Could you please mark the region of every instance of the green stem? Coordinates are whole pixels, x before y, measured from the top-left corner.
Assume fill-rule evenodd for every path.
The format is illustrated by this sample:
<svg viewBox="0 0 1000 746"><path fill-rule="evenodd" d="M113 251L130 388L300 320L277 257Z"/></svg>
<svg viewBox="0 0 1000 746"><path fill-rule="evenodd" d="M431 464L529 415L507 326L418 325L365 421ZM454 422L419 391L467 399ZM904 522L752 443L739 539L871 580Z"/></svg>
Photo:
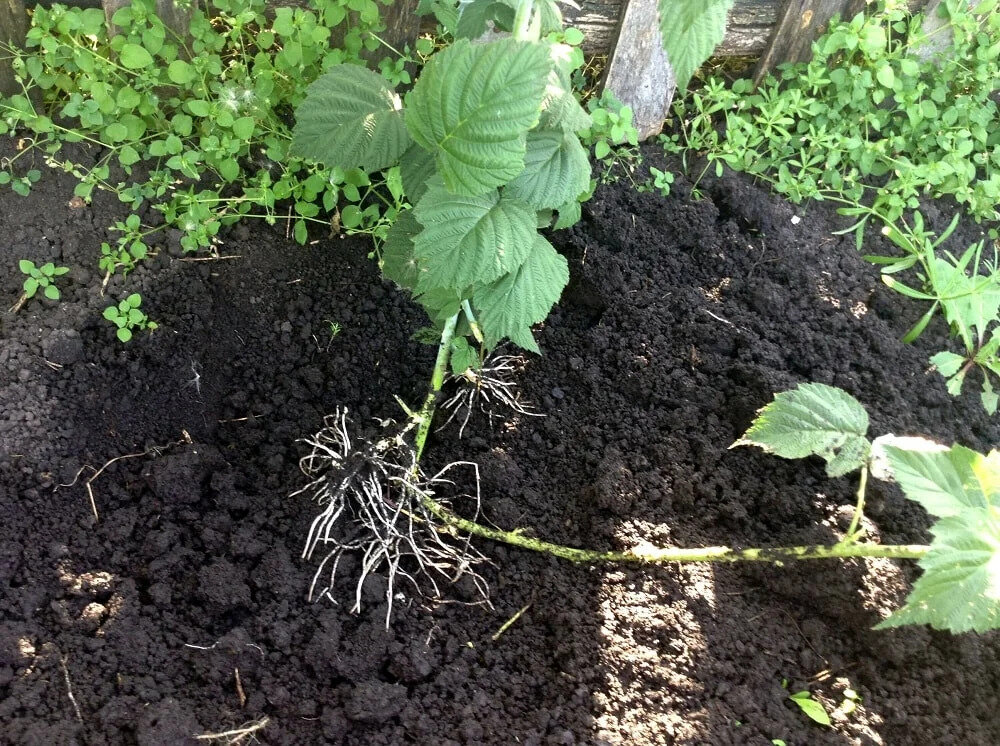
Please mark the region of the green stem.
<svg viewBox="0 0 1000 746"><path fill-rule="evenodd" d="M530 31L533 9L534 0L520 0L516 8L513 29L513 38L520 41L535 41Z"/></svg>
<svg viewBox="0 0 1000 746"><path fill-rule="evenodd" d="M883 545L871 543L839 543L835 545L811 545L792 547L735 549L730 547L672 548L650 547L624 551L607 551L580 549L536 539L524 534L522 530L507 531L487 527L459 516L425 494L421 494L422 504L433 514L447 525L469 534L580 563L594 563L613 562L647 564L706 562L732 563L746 561L779 563L796 560L838 558L865 558L919 559L926 555L931 547L924 545Z"/></svg>
<svg viewBox="0 0 1000 746"><path fill-rule="evenodd" d="M418 426L414 444L416 459L419 462L426 443L438 397L446 376L450 355L451 345L458 319L457 313L446 321L442 331L436 360L431 379L431 384L423 405L417 416Z"/></svg>
<svg viewBox="0 0 1000 746"><path fill-rule="evenodd" d="M862 518L865 504L865 498L868 475L869 471L867 465L862 467L860 476L856 507L846 535L845 542L852 543L860 536L859 525Z"/></svg>
<svg viewBox="0 0 1000 746"><path fill-rule="evenodd" d="M473 336L480 345L484 344L484 337L473 311L470 303L467 299L462 302L462 308L471 329Z"/></svg>

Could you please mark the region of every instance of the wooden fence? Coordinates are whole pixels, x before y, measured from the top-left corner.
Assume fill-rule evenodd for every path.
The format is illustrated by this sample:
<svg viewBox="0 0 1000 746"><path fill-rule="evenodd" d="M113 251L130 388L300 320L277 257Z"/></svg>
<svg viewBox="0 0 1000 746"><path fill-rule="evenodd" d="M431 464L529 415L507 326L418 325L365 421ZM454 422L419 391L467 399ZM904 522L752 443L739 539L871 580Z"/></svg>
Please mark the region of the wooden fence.
<svg viewBox="0 0 1000 746"><path fill-rule="evenodd" d="M588 54L608 55L605 78L602 84L634 109L636 126L644 139L660 130L674 92L673 74L657 40L656 0L580 0L578 9L566 7L567 22L585 33L584 49ZM737 0L730 14L725 38L715 53L720 56L749 56L759 58L754 75L757 81L781 62L806 60L812 42L824 29L835 12L845 16L856 14L873 0ZM386 36L400 43L417 36L420 26L413 12L417 0L398 0L383 12L388 29ZM0 46L20 43L26 28L24 0L0 0ZM172 0L156 0L161 16L182 27L187 17L174 7ZM10 93L13 85L11 73L0 51L0 93ZM107 17L129 0L103 0ZM939 0L908 0L912 9L938 4ZM63 0L66 4L100 6L102 0ZM275 0L273 5L301 5L303 0Z"/></svg>

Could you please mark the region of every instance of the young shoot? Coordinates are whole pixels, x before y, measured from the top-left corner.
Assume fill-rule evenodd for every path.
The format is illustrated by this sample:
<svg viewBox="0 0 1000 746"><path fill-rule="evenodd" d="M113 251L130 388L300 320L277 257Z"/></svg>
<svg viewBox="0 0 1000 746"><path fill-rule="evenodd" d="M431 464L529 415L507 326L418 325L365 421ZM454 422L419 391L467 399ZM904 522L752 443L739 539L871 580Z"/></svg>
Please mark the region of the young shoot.
<svg viewBox="0 0 1000 746"><path fill-rule="evenodd" d="M24 306L27 301L35 296L41 289L43 296L51 300L59 300L61 296L59 289L55 284L55 278L67 273L69 269L63 266L57 266L50 262L37 266L29 260L21 259L19 263L19 268L22 273L27 276L23 283L22 294L14 306L10 308L10 313L16 313Z"/></svg>

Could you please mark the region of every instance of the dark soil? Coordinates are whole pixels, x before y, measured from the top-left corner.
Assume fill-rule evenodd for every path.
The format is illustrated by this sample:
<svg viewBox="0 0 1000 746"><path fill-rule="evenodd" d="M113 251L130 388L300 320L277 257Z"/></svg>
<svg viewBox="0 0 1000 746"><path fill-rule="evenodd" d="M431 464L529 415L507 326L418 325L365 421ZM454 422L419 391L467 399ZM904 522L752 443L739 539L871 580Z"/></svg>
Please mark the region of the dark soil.
<svg viewBox="0 0 1000 746"><path fill-rule="evenodd" d="M29 199L0 192L0 291L8 306L18 298L20 257L70 266L59 304L34 300L0 326L0 742L7 744L182 744L268 716L258 739L267 744L771 744L1000 744L1000 636L944 635L921 628L875 633L870 628L903 598L916 569L910 564L884 561L817 562L791 567L587 567L482 542L494 608L402 598L386 631L383 586L370 582L360 616L327 602L305 602L315 564L298 558L316 506L288 495L302 484L297 439L315 431L337 406L347 406L358 424L400 415L393 395L419 402L434 351L409 340L423 322L418 308L378 277L364 240L323 238L303 249L262 224L231 230L221 251L238 259L183 262L170 247L99 297L98 250L121 207L104 195L84 209L69 207L73 182L48 171ZM821 463L782 461L750 449L726 450L775 392L809 380L842 386L867 404L874 433L923 434L985 450L996 444L1000 428L983 413L973 392L952 400L938 375L924 372L945 331L936 325L912 348L897 341L923 309L886 291L847 239L829 235L841 223L822 206L792 208L739 176L703 182L699 201L680 176L670 199L638 194L623 185L601 188L577 227L553 239L570 260L572 285L538 337L546 354L528 361L520 386L546 418L473 419L461 442L454 426L434 436L427 452L431 465L465 457L480 463L486 518L503 527L529 527L540 537L580 546L626 548L642 541L674 545L777 545L835 541L850 515L854 482L826 479ZM870 531L887 543L926 541L927 516L892 488L876 485L869 496ZM121 346L100 311L136 289L161 329ZM853 688L862 702L828 730L812 724L786 697L808 686L832 711ZM92 483L96 520L83 481L67 487L79 470L125 455ZM526 604L528 610L496 640L493 634ZM461 583L447 592L456 602L471 598Z"/></svg>

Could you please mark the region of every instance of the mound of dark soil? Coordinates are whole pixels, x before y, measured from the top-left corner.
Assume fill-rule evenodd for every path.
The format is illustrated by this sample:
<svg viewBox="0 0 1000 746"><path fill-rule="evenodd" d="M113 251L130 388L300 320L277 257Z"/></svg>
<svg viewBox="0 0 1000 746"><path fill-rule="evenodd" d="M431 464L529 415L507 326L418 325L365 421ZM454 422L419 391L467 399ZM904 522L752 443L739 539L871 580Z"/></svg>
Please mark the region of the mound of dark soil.
<svg viewBox="0 0 1000 746"><path fill-rule="evenodd" d="M921 628L879 633L869 629L905 595L914 567L896 562L811 563L786 568L685 566L642 570L583 566L480 542L495 564L485 571L495 607L428 603L405 592L386 631L383 585L366 585L362 614L352 616L346 582L341 606L304 600L316 564L298 559L315 506L287 495L302 485L297 439L314 431L337 406L346 406L359 426L400 413L392 396L419 402L434 352L409 339L422 322L419 310L378 276L363 240L331 238L298 248L278 229L258 225L232 230L217 262L186 261L169 247L100 297L97 251L120 207L105 197L82 209L69 206L73 183L48 171L29 199L0 193L0 290L11 305L18 295L18 258L69 265L60 303L34 301L0 324L0 742L15 744L180 744L268 717L257 738L267 744L600 744L979 744L1000 744L998 635L950 637ZM480 463L486 519L571 545L614 548L638 543L776 545L834 541L850 515L854 483L825 478L821 464L785 462L749 449L727 450L773 393L807 380L843 386L867 405L875 433L924 434L985 450L1000 432L971 395L952 400L926 362L945 331L935 327L912 348L897 341L922 310L885 290L848 240L829 236L836 221L825 208L793 209L737 176L700 184L704 197L695 201L682 177L668 200L621 186L601 188L578 227L554 238L571 264L572 285L538 337L546 355L528 360L520 387L546 417L473 418L461 442L454 426L435 434L427 451L431 465L464 458ZM875 485L870 496L871 531L885 542L925 541L928 518L892 488ZM100 311L135 290L161 328L122 347ZM833 710L850 687L860 695L859 707L826 730L811 723L786 697L807 685ZM471 598L462 584L447 590L456 602ZM497 638L499 628L526 605L525 613ZM93 470L118 457L89 485Z"/></svg>

